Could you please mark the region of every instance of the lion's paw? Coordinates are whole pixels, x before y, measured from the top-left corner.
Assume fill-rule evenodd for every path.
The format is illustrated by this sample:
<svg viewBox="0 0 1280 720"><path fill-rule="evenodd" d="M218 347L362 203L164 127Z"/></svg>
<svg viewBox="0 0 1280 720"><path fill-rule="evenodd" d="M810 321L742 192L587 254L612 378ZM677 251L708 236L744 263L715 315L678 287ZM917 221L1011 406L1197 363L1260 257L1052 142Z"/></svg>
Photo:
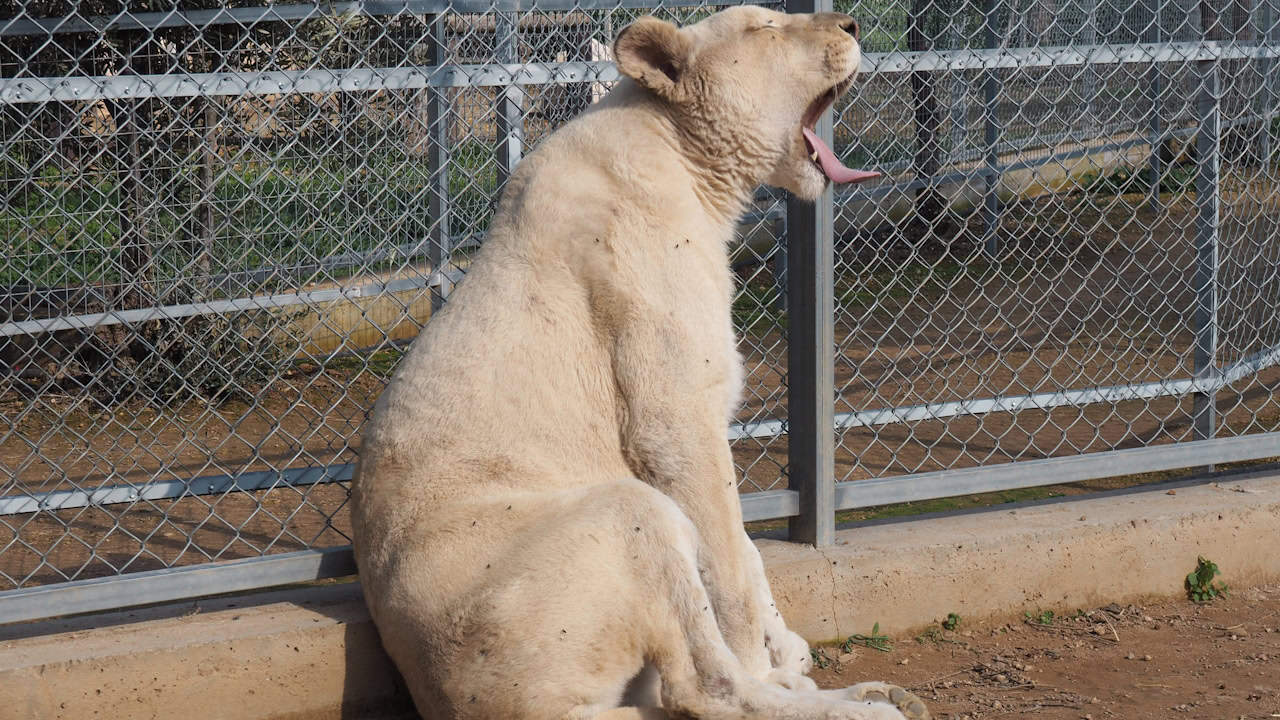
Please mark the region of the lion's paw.
<svg viewBox="0 0 1280 720"><path fill-rule="evenodd" d="M919 697L898 686L880 682L865 682L847 688L842 692L846 699L858 701L881 703L893 705L909 720L931 720L932 717L925 704Z"/></svg>
<svg viewBox="0 0 1280 720"><path fill-rule="evenodd" d="M781 686L790 690L797 691L813 692L817 690L817 685L812 679L801 674L780 668L771 670L767 677L767 681L773 684Z"/></svg>
<svg viewBox="0 0 1280 720"><path fill-rule="evenodd" d="M776 634L766 632L766 646L770 653L771 664L775 668L805 675L812 669L812 659L808 643L799 635L784 628Z"/></svg>

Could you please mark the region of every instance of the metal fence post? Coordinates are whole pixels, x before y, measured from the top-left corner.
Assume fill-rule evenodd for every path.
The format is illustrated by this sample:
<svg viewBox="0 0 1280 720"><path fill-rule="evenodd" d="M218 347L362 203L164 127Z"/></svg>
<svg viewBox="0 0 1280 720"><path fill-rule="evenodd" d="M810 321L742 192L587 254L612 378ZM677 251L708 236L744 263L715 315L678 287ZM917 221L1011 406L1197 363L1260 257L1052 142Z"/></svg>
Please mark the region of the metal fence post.
<svg viewBox="0 0 1280 720"><path fill-rule="evenodd" d="M429 184L428 201L429 224L428 257L433 273L431 288L433 313L441 309L452 290L452 283L447 272L451 256L451 217L449 177L450 115L446 88L427 87L427 152ZM429 22L429 61L433 67L441 67L449 61L447 28L442 16L433 16Z"/></svg>
<svg viewBox="0 0 1280 720"><path fill-rule="evenodd" d="M1153 60L1148 75L1147 91L1150 104L1149 128L1150 132L1150 144L1149 165L1152 177L1149 193L1149 208L1153 214L1158 214L1161 207L1160 193L1163 171L1163 162L1161 154L1163 145L1162 114L1162 81L1161 64ZM1164 43L1164 34L1162 24L1162 12L1164 0L1152 0L1152 23L1145 34L1149 43Z"/></svg>
<svg viewBox="0 0 1280 720"><path fill-rule="evenodd" d="M998 191L1000 175L998 151L999 129L997 112L1000 84L996 69L989 69L984 72L983 92L984 136L986 151L984 171L984 195L983 210L984 250L990 260L998 257L1000 250L997 232L998 217ZM997 0L986 0L984 10L984 43L990 48L996 48L996 14Z"/></svg>
<svg viewBox="0 0 1280 720"><path fill-rule="evenodd" d="M1197 197L1195 290L1193 371L1197 381L1212 381L1216 376L1217 322L1217 285L1220 206L1220 103L1221 93L1218 60L1203 60L1196 63L1201 84L1197 100L1198 129L1196 150L1197 164L1195 183ZM1213 438L1215 424L1214 391L1209 389L1193 393L1193 427L1195 440Z"/></svg>
<svg viewBox="0 0 1280 720"><path fill-rule="evenodd" d="M787 204L788 288L788 487L800 493L800 515L789 520L789 539L824 547L834 542L834 306L833 194L830 185L814 204L790 197ZM794 14L831 11L832 0L786 0L786 10ZM825 112L815 128L819 136L834 147L832 110Z"/></svg>
<svg viewBox="0 0 1280 720"><path fill-rule="evenodd" d="M1262 168L1270 177L1277 166L1276 149L1277 120L1280 103L1280 68L1275 57L1268 57L1261 60L1263 84L1260 95L1264 106L1260 114L1263 123L1262 136ZM1270 52L1275 52L1280 38L1280 25L1277 21L1275 7L1278 0L1261 0L1260 37L1260 45Z"/></svg>
<svg viewBox="0 0 1280 720"><path fill-rule="evenodd" d="M523 90L515 85L506 85L498 89L496 113L497 165L497 187L500 191L522 157L525 135L523 120ZM498 12L495 18L495 42L497 62L510 65L520 64L518 17L514 12Z"/></svg>
<svg viewBox="0 0 1280 720"><path fill-rule="evenodd" d="M1086 128L1087 137L1095 138L1100 135L1102 127L1097 109L1097 103L1099 95L1099 76L1094 64L1087 62L1083 69L1083 80L1085 100ZM1098 0L1089 0L1085 15L1083 38L1085 45L1092 47L1098 45Z"/></svg>

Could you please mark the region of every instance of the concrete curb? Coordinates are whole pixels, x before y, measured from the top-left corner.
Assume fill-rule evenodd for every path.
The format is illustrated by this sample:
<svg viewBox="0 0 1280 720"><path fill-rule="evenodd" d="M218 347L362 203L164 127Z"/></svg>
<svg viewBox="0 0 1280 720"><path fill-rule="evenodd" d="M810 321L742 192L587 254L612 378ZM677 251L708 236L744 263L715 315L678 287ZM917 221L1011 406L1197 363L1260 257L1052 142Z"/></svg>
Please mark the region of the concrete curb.
<svg viewBox="0 0 1280 720"><path fill-rule="evenodd" d="M1280 580L1280 473L1273 471L1208 484L1164 486L1153 490L899 522L871 524L840 530L836 547L821 551L772 540L758 540L778 603L793 628L814 642L868 632L874 622L891 635L913 630L955 611L968 621L1003 617L1036 607L1065 610L1156 595L1177 595L1198 554L1215 559L1231 586L1242 587ZM414 717L400 679L381 649L355 582L14 626L0 626L0 718L18 720L105 718L207 718L211 720L341 720Z"/></svg>
<svg viewBox="0 0 1280 720"><path fill-rule="evenodd" d="M399 676L383 652L355 582L83 617L0 628L0 720L84 720L97 717L113 720L155 720L173 718L211 720L330 720L416 718Z"/></svg>
<svg viewBox="0 0 1280 720"><path fill-rule="evenodd" d="M966 619L995 619L1041 608L1060 611L1183 593L1183 582L1201 554L1217 562L1232 587L1258 586L1280 579L1280 474L1273 470L1211 483L1164 485L1155 490L1109 493L1088 499L989 509L981 512L858 527L837 532L837 546L822 551L778 541L759 541L777 604L793 629L812 641L826 641L869 632L875 622L888 634L914 631L954 611Z"/></svg>

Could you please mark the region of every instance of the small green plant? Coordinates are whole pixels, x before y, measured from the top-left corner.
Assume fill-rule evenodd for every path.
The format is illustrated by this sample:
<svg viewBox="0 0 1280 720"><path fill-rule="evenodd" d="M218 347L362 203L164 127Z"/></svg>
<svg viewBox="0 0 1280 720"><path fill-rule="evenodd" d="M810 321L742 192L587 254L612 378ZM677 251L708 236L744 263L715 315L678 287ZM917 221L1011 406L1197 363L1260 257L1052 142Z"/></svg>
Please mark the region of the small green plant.
<svg viewBox="0 0 1280 720"><path fill-rule="evenodd" d="M938 627L930 626L914 639L918 644L935 643L939 643L944 641L945 637L943 633Z"/></svg>
<svg viewBox="0 0 1280 720"><path fill-rule="evenodd" d="M1046 626L1053 625L1056 617L1054 611L1050 610L1043 610L1034 615L1028 611L1024 613L1025 618L1030 622Z"/></svg>
<svg viewBox="0 0 1280 720"><path fill-rule="evenodd" d="M892 643L888 636L880 634L878 622L874 624L871 635L854 634L848 637L841 646L844 652L849 652L856 646L861 646L883 652L890 652L893 648Z"/></svg>
<svg viewBox="0 0 1280 720"><path fill-rule="evenodd" d="M1219 597L1226 597L1228 593L1228 586L1224 583L1214 582L1214 578L1221 574L1216 563L1199 556L1195 570L1188 574L1185 581L1185 586L1189 599L1196 603L1208 603Z"/></svg>
<svg viewBox="0 0 1280 720"><path fill-rule="evenodd" d="M820 649L811 649L810 652L814 668L825 669L831 666L832 660Z"/></svg>
<svg viewBox="0 0 1280 720"><path fill-rule="evenodd" d="M960 626L961 618L957 613L951 612L947 616L941 623L942 627L946 630L950 631L954 631Z"/></svg>

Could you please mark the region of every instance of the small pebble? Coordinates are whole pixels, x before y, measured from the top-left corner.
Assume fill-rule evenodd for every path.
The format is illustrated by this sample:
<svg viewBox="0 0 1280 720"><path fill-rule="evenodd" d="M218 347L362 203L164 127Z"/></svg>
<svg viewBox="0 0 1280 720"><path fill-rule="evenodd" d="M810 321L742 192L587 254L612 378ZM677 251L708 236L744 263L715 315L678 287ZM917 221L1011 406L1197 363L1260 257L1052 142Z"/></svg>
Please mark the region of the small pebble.
<svg viewBox="0 0 1280 720"><path fill-rule="evenodd" d="M994 679L997 683L1005 683L1008 679L1006 675L1002 674L997 674Z"/></svg>
<svg viewBox="0 0 1280 720"><path fill-rule="evenodd" d="M1152 660L1152 656L1148 654L1144 655L1143 654L1142 660L1145 661L1150 661Z"/></svg>
<svg viewBox="0 0 1280 720"><path fill-rule="evenodd" d="M1124 657L1128 660L1134 660L1135 658L1136 657L1134 653L1130 652Z"/></svg>
<svg viewBox="0 0 1280 720"><path fill-rule="evenodd" d="M900 660L898 664L903 665L908 665L909 663L909 659L903 658L905 659Z"/></svg>

